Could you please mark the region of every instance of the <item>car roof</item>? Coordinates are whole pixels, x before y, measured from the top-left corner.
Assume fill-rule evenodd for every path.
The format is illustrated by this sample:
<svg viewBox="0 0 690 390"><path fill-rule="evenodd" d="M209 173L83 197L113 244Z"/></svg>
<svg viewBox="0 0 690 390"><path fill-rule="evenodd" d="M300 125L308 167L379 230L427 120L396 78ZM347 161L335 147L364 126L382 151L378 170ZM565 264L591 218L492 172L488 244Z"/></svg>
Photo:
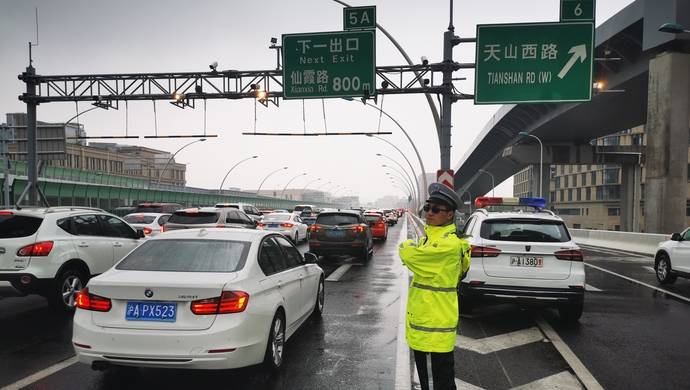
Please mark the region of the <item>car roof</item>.
<svg viewBox="0 0 690 390"><path fill-rule="evenodd" d="M124 216L123 219L124 217L133 216L152 216L156 217L159 216L172 215L169 213L159 213L139 212L134 212L136 213L131 213Z"/></svg>
<svg viewBox="0 0 690 390"><path fill-rule="evenodd" d="M357 216L361 215L357 212L356 212L349 210L343 210L339 211L325 211L320 213L319 216L331 214L343 214Z"/></svg>
<svg viewBox="0 0 690 390"><path fill-rule="evenodd" d="M507 218L526 219L536 219L556 221L563 221L561 217L558 216L547 210L541 211L532 212L508 211L487 211L482 208L482 211L476 210L473 214L481 213L487 217L487 219L503 219Z"/></svg>
<svg viewBox="0 0 690 390"><path fill-rule="evenodd" d="M224 240L247 241L254 241L259 240L265 236L275 234L274 232L263 230L259 230L240 228L201 228L197 229L189 229L168 231L164 233L150 238L149 240L170 239L209 239Z"/></svg>
<svg viewBox="0 0 690 390"><path fill-rule="evenodd" d="M56 213L72 215L87 212L95 212L109 214L104 209L86 207L72 206L60 206L58 207L23 207L19 209L2 209L1 212L10 212L15 215L36 216L43 216Z"/></svg>

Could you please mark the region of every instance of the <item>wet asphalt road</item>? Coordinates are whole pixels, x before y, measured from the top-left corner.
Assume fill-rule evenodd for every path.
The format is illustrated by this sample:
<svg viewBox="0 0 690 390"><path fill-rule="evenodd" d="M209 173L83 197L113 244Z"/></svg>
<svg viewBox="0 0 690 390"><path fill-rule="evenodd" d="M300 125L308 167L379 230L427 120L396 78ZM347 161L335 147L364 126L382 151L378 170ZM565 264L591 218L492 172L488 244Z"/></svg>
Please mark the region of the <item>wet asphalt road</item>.
<svg viewBox="0 0 690 390"><path fill-rule="evenodd" d="M103 372L92 371L90 367L79 363L73 364L26 387L32 389L143 389L201 388L248 389L391 389L394 385L396 346L400 296L399 279L404 276L397 255L397 242L402 238L401 223L390 229L388 241L375 243L375 257L366 265L350 257L322 258L319 264L328 276L342 264L352 264L351 268L337 281L327 281L324 313L322 319L311 319L286 342L284 366L278 375L270 375L258 367L221 372L182 370L113 368ZM54 314L42 298L34 296L19 297L11 287L0 287L0 388L73 356L71 344L71 318ZM308 248L305 243L298 246L303 253Z"/></svg>
<svg viewBox="0 0 690 390"><path fill-rule="evenodd" d="M485 306L462 318L455 350L457 382L467 388L506 389L519 387L537 389L595 387L574 366L572 356L567 358L555 347L560 338L596 384L606 389L685 389L690 381L690 340L687 329L690 322L690 303L610 273L615 273L659 288L651 268L651 258L623 252L588 248L586 252L587 291L584 313L578 325L563 324L552 309L526 308L508 304ZM377 243L373 260L362 266L348 257L324 259L320 262L328 276L343 263L354 263L338 282L327 282L325 313L321 321L310 320L286 344L285 365L279 374L271 376L258 367L221 372L114 368L104 372L96 372L82 364L72 364L26 387L33 389L213 388L242 389L393 389L395 382L397 332L400 296L400 280L404 275L397 259L396 243L407 234L399 225L390 231L389 241ZM0 388L73 356L70 319L53 313L40 297L20 297L9 287L0 287ZM690 300L690 280L679 279L674 285L660 287ZM556 338L548 337L549 328L556 330Z"/></svg>

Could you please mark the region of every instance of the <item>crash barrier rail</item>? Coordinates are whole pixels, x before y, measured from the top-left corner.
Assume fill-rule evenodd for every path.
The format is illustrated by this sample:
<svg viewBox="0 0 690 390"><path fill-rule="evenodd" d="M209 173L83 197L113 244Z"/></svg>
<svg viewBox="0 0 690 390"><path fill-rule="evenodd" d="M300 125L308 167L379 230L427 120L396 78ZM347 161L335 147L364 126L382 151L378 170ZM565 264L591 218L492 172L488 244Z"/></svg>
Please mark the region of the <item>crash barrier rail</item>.
<svg viewBox="0 0 690 390"><path fill-rule="evenodd" d="M248 192L224 190L219 195L217 190L165 185L155 186L148 180L90 171L59 167L44 167L39 177L39 185L51 206L81 206L96 207L111 211L116 208L149 201L179 203L185 206L208 206L225 202L239 202L252 204L260 208L291 208L299 204L309 203L319 207L338 208L342 205L308 200L290 200L258 195ZM10 198L13 204L25 188L27 182L25 162L14 161L8 175L10 186ZM3 172L0 168L0 185L5 181Z"/></svg>
<svg viewBox="0 0 690 390"><path fill-rule="evenodd" d="M659 243L670 239L670 235L662 234L640 233L599 230L574 229L569 230L574 241L579 244L622 250L651 255L655 255Z"/></svg>
<svg viewBox="0 0 690 390"><path fill-rule="evenodd" d="M417 216L412 213L408 212L409 213L406 213L410 218L413 224L414 229L418 239L424 235L423 225L423 221Z"/></svg>

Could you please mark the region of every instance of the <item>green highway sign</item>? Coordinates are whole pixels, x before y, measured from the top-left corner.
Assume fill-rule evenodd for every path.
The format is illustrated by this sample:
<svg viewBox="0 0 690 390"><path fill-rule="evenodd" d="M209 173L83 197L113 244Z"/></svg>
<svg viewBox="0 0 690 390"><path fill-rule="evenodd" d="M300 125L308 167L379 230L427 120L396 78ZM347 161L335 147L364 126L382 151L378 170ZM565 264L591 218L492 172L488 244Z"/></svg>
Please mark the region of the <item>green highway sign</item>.
<svg viewBox="0 0 690 390"><path fill-rule="evenodd" d="M586 101L591 100L592 82L594 30L593 23L583 22L563 22L561 23L544 23L477 25L477 34L475 81L475 104L490 104L544 102L567 102Z"/></svg>
<svg viewBox="0 0 690 390"><path fill-rule="evenodd" d="M376 26L376 6L362 6L360 7L347 7L343 8L343 22L344 30L365 29L374 29Z"/></svg>
<svg viewBox="0 0 690 390"><path fill-rule="evenodd" d="M560 21L589 21L594 22L595 14L595 0L561 0L560 7Z"/></svg>
<svg viewBox="0 0 690 390"><path fill-rule="evenodd" d="M291 34L282 35L283 59L283 98L288 99L343 97L361 97L367 94L371 96L375 95L375 31L349 31Z"/></svg>

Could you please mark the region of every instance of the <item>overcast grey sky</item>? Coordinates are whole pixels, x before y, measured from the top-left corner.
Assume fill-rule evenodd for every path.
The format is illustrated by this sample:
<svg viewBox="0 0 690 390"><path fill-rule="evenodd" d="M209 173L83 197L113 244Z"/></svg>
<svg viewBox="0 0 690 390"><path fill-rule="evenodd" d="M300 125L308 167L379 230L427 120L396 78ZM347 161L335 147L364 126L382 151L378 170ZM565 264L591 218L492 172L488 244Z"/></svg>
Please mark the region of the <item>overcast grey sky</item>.
<svg viewBox="0 0 690 390"><path fill-rule="evenodd" d="M27 42L35 40L34 7L39 8L39 46L34 49L34 64L39 75L64 74L206 71L211 62L218 61L220 69L257 70L275 68L275 52L267 48L270 38L289 33L342 30L342 6L330 0L256 1L227 0L223 1L137 0L98 1L88 0L0 0L0 114L25 111L25 106L17 98L26 86L16 78L28 64ZM190 186L216 188L231 165L245 157L257 154L261 157L245 163L228 177L228 185L253 190L274 167L289 166L288 171L272 176L263 188L281 188L295 175L306 171L308 175L293 182L297 188L319 177L351 189L367 201L386 195L402 195L401 191L389 185L376 153L386 154L405 164L396 151L382 141L363 137L258 137L241 135L242 131L252 130L254 121L254 102L249 100L236 101L210 100L207 111L208 133L219 133L219 138L193 145L181 152L176 159L187 164L187 179ZM442 58L442 35L448 24L448 1L371 0L364 2L352 2L352 6L377 5L377 22L394 36L415 62L425 55L434 63ZM456 35L473 38L477 24L558 21L559 0L456 0L454 15ZM429 172L439 168L438 142L429 108L422 95L390 95L383 100L383 109L396 118L414 139ZM461 101L453 106L452 163L454 167L499 105L476 106L470 101ZM375 131L379 118L375 110L355 103L332 98L325 103L329 131ZM302 129L302 107L300 101L282 101L279 108L258 106L257 131L297 131ZM199 133L203 128L203 109L179 109L160 101L157 105L159 134ZM95 110L79 117L90 136L124 133L125 111ZM129 134L152 135L154 131L152 102L129 102ZM77 113L73 103L51 103L38 106L38 120L62 123ZM377 32L377 65L402 65L405 61L384 35ZM628 4L632 0L598 0L596 12L597 26ZM323 130L321 100L308 100L306 104L307 131ZM408 142L392 122L383 118L382 130L394 132L387 139L399 146L412 161L414 154ZM190 140L141 140L132 143L173 152ZM453 51L457 62L474 62L474 44L462 44ZM456 76L468 78L455 84L462 92L473 93L473 71L460 71ZM499 195L512 196L512 180L508 180L495 192Z"/></svg>

